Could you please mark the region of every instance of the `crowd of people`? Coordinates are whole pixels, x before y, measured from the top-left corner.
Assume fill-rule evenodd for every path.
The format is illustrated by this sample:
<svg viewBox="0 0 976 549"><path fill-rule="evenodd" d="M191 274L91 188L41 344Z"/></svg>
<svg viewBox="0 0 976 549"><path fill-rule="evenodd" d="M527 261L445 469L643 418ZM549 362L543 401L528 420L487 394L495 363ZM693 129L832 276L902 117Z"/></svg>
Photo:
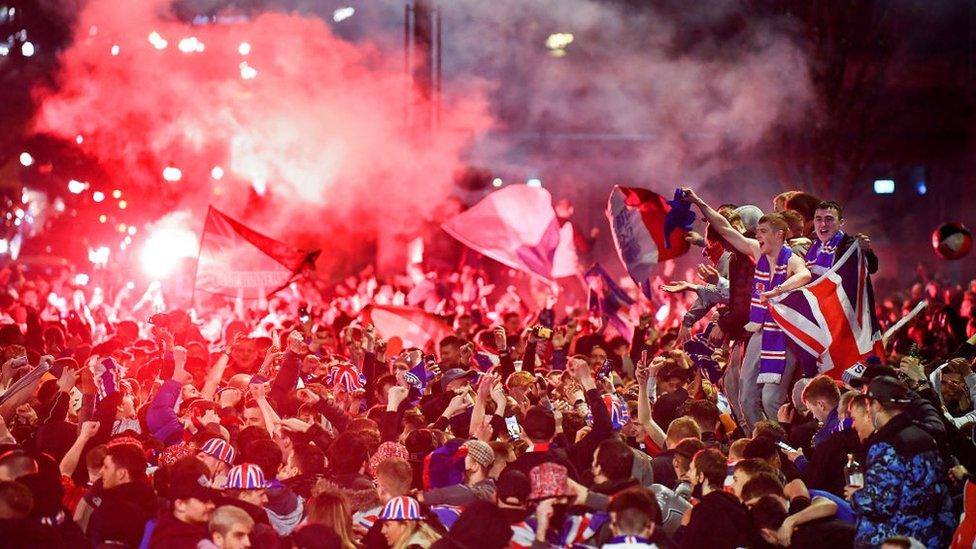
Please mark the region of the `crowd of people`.
<svg viewBox="0 0 976 549"><path fill-rule="evenodd" d="M976 513L964 513L974 501L976 399L974 281L962 288L920 273L915 286L874 302L881 328L895 323L925 296L929 305L885 342L885 353L868 355L840 376L828 376L777 327L765 303L822 277L849 248L857 246L872 273L881 268L867 235L846 233L842 205L794 192L776 197L770 214L753 205L710 206L687 188L682 196L700 211L705 229L687 234L704 255L695 280L671 280L655 288L654 300L668 300L670 315L641 297L631 310L632 332L615 329L588 304L521 299L470 265L461 271L377 281L375 277L353 278L327 291L248 304L211 302L188 310L153 311L160 301L112 299L72 285L69 273L46 277L14 263L4 267L0 314L0 547L288 548L768 547L973 547ZM424 283L434 287L432 304L454 331L419 348L403 344L403 334L382 333L359 315L365 305L408 296Z"/></svg>

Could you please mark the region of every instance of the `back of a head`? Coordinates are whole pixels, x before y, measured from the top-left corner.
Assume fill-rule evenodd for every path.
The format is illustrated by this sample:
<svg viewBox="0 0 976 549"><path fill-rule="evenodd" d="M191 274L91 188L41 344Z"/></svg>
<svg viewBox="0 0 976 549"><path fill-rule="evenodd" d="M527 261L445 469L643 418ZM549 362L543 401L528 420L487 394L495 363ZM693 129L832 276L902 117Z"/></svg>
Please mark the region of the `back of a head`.
<svg viewBox="0 0 976 549"><path fill-rule="evenodd" d="M644 487L635 487L623 491L615 495L611 500L608 510L611 516L613 528L617 535L641 535L649 528L661 522L661 511L654 495Z"/></svg>
<svg viewBox="0 0 976 549"><path fill-rule="evenodd" d="M685 439L701 439L701 430L696 421L689 417L684 416L674 419L668 427L667 431L666 440L673 445Z"/></svg>
<svg viewBox="0 0 976 549"><path fill-rule="evenodd" d="M278 444L270 440L255 440L250 443L243 449L240 461L254 464L260 467L268 479L272 479L276 478L283 461L283 455Z"/></svg>
<svg viewBox="0 0 976 549"><path fill-rule="evenodd" d="M688 414L699 426L703 432L714 430L720 419L721 413L717 405L708 400L691 400L688 406Z"/></svg>
<svg viewBox="0 0 976 549"><path fill-rule="evenodd" d="M324 474L325 470L325 453L318 446L311 444L298 445L294 449L294 456L295 462L301 474L309 475L320 474Z"/></svg>
<svg viewBox="0 0 976 549"><path fill-rule="evenodd" d="M633 475L634 452L629 446L621 440L616 438L611 438L601 442L596 451L596 463L600 468L600 472L611 481L617 481L629 478Z"/></svg>
<svg viewBox="0 0 976 549"><path fill-rule="evenodd" d="M12 450L0 459L0 480L7 481L12 481L27 475L37 473L38 471L38 465L34 457L21 450Z"/></svg>
<svg viewBox="0 0 976 549"><path fill-rule="evenodd" d="M463 546L487 549L500 549L508 546L512 536L512 529L504 513L495 505L486 501L475 500L475 502L467 506L450 529L448 538L452 541Z"/></svg>
<svg viewBox="0 0 976 549"><path fill-rule="evenodd" d="M242 509L238 507L230 505L225 505L215 509L212 513L208 527L211 534L218 533L223 536L227 535L235 524L242 524L249 529L253 526L254 521L248 513Z"/></svg>
<svg viewBox="0 0 976 549"><path fill-rule="evenodd" d="M342 520L350 513L348 499L341 491L333 489L325 489L314 496L306 503L307 517L307 522L312 523L323 524L331 528L335 529L337 520Z"/></svg>
<svg viewBox="0 0 976 549"><path fill-rule="evenodd" d="M751 505L750 510L754 525L756 529L767 529L775 531L780 528L788 514L783 502L779 499L771 495L767 495L759 498L756 502Z"/></svg>
<svg viewBox="0 0 976 549"><path fill-rule="evenodd" d="M129 444L122 444L107 448L105 456L111 458L116 467L127 470L132 481L140 482L144 480L147 463L143 452L138 448Z"/></svg>
<svg viewBox="0 0 976 549"><path fill-rule="evenodd" d="M754 458L763 460L768 462L772 462L774 458L778 456L779 449L772 437L766 436L757 436L747 444L743 452L743 457L747 459Z"/></svg>
<svg viewBox="0 0 976 549"><path fill-rule="evenodd" d="M534 441L550 441L555 434L556 428L555 418L553 412L542 406L535 405L531 407L526 411L522 426L527 436Z"/></svg>
<svg viewBox="0 0 976 549"><path fill-rule="evenodd" d="M343 549L344 547L341 539L330 527L320 524L307 524L296 531L292 536L292 540L293 546L297 549Z"/></svg>
<svg viewBox="0 0 976 549"><path fill-rule="evenodd" d="M337 436L330 445L327 453L329 460L330 472L334 474L353 474L359 472L368 459L368 450L364 442L359 439L358 434L345 431Z"/></svg>
<svg viewBox="0 0 976 549"><path fill-rule="evenodd" d="M723 487L727 472L727 461L726 457L720 450L713 448L707 448L696 453L693 459L693 463L696 471L703 476L710 486L717 489Z"/></svg>
<svg viewBox="0 0 976 549"><path fill-rule="evenodd" d="M377 479L382 481L387 491L394 497L405 495L409 493L413 477L413 471L412 467L408 461L404 459L396 457L392 457L383 461L377 466L376 475Z"/></svg>
<svg viewBox="0 0 976 549"><path fill-rule="evenodd" d="M764 460L753 458L743 459L737 462L734 467L734 471L740 471L745 475L751 479L761 473L767 473L775 476L777 471L774 467Z"/></svg>
<svg viewBox="0 0 976 549"><path fill-rule="evenodd" d="M743 502L751 501L766 496L783 496L783 485L778 476L768 472L760 472L743 485L741 496Z"/></svg>
<svg viewBox="0 0 976 549"><path fill-rule="evenodd" d="M15 481L0 481L0 519L21 519L25 518L30 514L34 504L33 496L29 488Z"/></svg>
<svg viewBox="0 0 976 549"><path fill-rule="evenodd" d="M527 475L521 471L513 468L509 468L503 471L496 482L496 496L499 502L515 506L524 505L531 492L531 484Z"/></svg>
<svg viewBox="0 0 976 549"><path fill-rule="evenodd" d="M792 210L797 212L802 215L805 221L809 222L813 220L817 207L822 201L821 199L805 192L799 192L785 200L785 209Z"/></svg>

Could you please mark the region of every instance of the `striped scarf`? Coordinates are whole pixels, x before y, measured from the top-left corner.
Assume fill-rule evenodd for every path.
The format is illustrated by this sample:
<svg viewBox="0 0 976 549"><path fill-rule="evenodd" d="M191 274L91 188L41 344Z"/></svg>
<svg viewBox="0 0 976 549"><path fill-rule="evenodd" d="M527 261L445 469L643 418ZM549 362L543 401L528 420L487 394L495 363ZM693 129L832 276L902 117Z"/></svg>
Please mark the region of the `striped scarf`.
<svg viewBox="0 0 976 549"><path fill-rule="evenodd" d="M812 244L805 257L806 265L816 279L818 278L833 266L836 251L842 239L846 236L844 232L839 230L826 244L818 239Z"/></svg>
<svg viewBox="0 0 976 549"><path fill-rule="evenodd" d="M786 344L785 334L770 316L767 307L760 302L760 293L768 291L783 283L787 278L787 266L792 253L789 247L783 246L777 257L775 269L771 269L768 258L765 254L759 258L755 270L751 304L749 328L762 330L759 377L757 383L779 383L785 368Z"/></svg>

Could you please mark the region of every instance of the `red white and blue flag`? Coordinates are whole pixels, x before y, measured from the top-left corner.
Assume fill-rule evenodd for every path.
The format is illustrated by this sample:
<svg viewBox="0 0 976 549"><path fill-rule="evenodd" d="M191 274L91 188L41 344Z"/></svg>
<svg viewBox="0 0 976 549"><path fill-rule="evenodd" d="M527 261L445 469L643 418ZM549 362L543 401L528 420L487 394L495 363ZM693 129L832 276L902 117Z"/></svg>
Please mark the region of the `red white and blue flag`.
<svg viewBox="0 0 976 549"><path fill-rule="evenodd" d="M546 280L579 275L578 259L573 239L573 227L569 222L561 226L553 208L550 192L542 188L523 185L513 185L491 193L472 207L444 223L442 229L468 247L507 266Z"/></svg>
<svg viewBox="0 0 976 549"><path fill-rule="evenodd" d="M818 358L819 372L840 380L844 371L867 355L883 353L880 325L875 313L873 291L867 269L866 261L858 246L853 246L827 271L815 281L776 300L771 300L768 305L772 317L788 336L803 350Z"/></svg>
<svg viewBox="0 0 976 549"><path fill-rule="evenodd" d="M632 278L646 296L650 299L650 281L657 263L679 257L688 251L690 245L684 240L687 233L685 219L673 219L671 203L662 196L647 189L632 187L615 186L608 199L607 214L618 256ZM684 215L688 212L675 212Z"/></svg>
<svg viewBox="0 0 976 549"><path fill-rule="evenodd" d="M363 311L362 315L365 323L374 325L379 335L386 339L397 337L401 338L404 348L414 347L425 350L430 345L434 345L442 338L451 333L451 328L441 317L418 308L387 305L370 304Z"/></svg>
<svg viewBox="0 0 976 549"><path fill-rule="evenodd" d="M207 214L194 283L194 290L222 296L246 299L256 299L276 293L285 287L302 272L312 269L321 251L298 250L254 230L214 208L210 207Z"/></svg>
<svg viewBox="0 0 976 549"><path fill-rule="evenodd" d="M595 264L585 272L583 276L589 288L589 307L591 311L605 317L621 336L630 341L633 334L633 328L629 319L629 309L635 302L633 298L617 284L601 265Z"/></svg>

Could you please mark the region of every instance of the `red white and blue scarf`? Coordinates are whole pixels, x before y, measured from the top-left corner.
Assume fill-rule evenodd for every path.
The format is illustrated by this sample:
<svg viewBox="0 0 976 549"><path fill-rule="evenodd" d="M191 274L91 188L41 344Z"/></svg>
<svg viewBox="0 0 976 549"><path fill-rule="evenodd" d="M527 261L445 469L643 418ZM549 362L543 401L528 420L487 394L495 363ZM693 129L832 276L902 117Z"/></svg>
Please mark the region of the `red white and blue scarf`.
<svg viewBox="0 0 976 549"><path fill-rule="evenodd" d="M771 317L765 304L760 301L760 294L769 291L787 280L788 263L793 253L789 247L783 246L778 255L775 267L771 268L767 257L764 253L758 260L755 271L750 312L750 320L748 328L761 329L761 347L759 375L757 379L757 383L779 383L785 369L786 359L786 335Z"/></svg>

